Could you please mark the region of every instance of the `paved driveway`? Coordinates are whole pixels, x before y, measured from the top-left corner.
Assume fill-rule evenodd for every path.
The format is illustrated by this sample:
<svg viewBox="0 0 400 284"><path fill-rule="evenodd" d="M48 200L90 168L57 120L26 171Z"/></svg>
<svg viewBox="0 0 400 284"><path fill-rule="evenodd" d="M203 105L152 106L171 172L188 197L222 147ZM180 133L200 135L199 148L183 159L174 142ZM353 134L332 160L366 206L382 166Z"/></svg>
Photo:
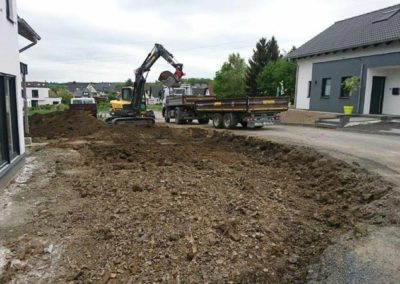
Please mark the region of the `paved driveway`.
<svg viewBox="0 0 400 284"><path fill-rule="evenodd" d="M388 179L400 185L400 137L396 136L369 134L335 130L293 126L280 125L276 125L260 130L235 130L235 133L254 136L264 138L273 141L310 146L335 157L341 159L351 162L356 162L368 169L384 176Z"/></svg>

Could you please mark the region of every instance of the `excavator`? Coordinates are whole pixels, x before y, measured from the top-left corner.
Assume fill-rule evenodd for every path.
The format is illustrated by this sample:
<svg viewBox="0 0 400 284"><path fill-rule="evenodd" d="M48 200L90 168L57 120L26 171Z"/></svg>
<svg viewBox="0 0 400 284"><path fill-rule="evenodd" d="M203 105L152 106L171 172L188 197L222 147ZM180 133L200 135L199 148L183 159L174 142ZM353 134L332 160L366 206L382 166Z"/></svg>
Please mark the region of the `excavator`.
<svg viewBox="0 0 400 284"><path fill-rule="evenodd" d="M139 68L135 70L135 79L133 87L123 87L121 91L121 100L111 100L111 107L110 116L106 120L107 123L112 124L128 123L138 125L153 125L155 121L154 111L147 111L144 95L147 76L151 68L160 57L162 57L175 68L175 72L163 71L160 75L158 80L165 86L170 87L179 87L181 79L185 75L183 72L183 64L177 63L172 54L165 49L161 44L156 44Z"/></svg>

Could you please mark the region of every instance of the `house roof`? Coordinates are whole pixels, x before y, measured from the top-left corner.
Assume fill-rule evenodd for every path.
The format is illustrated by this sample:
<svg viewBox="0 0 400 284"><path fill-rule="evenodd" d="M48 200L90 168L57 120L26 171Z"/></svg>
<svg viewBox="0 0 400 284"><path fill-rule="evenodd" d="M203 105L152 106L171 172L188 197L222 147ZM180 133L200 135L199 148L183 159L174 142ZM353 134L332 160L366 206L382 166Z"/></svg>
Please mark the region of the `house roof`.
<svg viewBox="0 0 400 284"><path fill-rule="evenodd" d="M31 88L49 88L49 84L46 82L40 82L34 81L36 82L26 82L26 87Z"/></svg>
<svg viewBox="0 0 400 284"><path fill-rule="evenodd" d="M337 22L321 33L307 42L299 48L288 54L288 57L293 59L323 54L351 49L384 43L389 43L396 40L400 40L400 4L389 7L347 19Z"/></svg>

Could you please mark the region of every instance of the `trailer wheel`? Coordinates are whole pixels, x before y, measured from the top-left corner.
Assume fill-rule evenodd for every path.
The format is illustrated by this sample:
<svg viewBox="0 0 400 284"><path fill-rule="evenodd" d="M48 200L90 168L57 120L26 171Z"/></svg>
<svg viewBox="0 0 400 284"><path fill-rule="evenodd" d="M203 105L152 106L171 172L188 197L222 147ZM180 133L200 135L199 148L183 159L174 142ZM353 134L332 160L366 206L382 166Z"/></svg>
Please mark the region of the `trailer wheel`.
<svg viewBox="0 0 400 284"><path fill-rule="evenodd" d="M169 109L165 109L164 112L164 119L166 123L170 123L170 113Z"/></svg>
<svg viewBox="0 0 400 284"><path fill-rule="evenodd" d="M234 114L232 113L228 113L223 116L223 124L225 128L230 129L234 128L236 125L237 124L237 120Z"/></svg>
<svg viewBox="0 0 400 284"><path fill-rule="evenodd" d="M182 117L182 109L178 107L176 110L175 115L175 120L176 124L184 124L185 122L184 118L183 120Z"/></svg>
<svg viewBox="0 0 400 284"><path fill-rule="evenodd" d="M217 113L213 115L213 120L212 118L213 126L216 128L223 128L223 116L221 114Z"/></svg>

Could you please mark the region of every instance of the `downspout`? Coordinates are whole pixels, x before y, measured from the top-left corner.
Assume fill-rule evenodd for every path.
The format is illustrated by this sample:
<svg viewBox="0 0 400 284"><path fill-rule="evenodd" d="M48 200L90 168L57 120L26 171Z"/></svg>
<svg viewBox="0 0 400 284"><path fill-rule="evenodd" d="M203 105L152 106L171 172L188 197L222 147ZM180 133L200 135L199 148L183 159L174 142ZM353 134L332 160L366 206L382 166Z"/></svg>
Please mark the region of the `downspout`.
<svg viewBox="0 0 400 284"><path fill-rule="evenodd" d="M363 80L364 72L364 64L361 65L360 76L360 84L361 84L359 89L358 96L357 110L357 114L362 114L360 113L361 105L361 96L363 87L362 86L363 84L362 83L364 79Z"/></svg>
<svg viewBox="0 0 400 284"><path fill-rule="evenodd" d="M299 66L297 62L296 63L296 76L295 87L294 102L294 109L297 109L297 101L298 85L298 80L299 70Z"/></svg>
<svg viewBox="0 0 400 284"><path fill-rule="evenodd" d="M19 53L21 53L37 44L37 41L35 41L19 50Z"/></svg>
<svg viewBox="0 0 400 284"><path fill-rule="evenodd" d="M29 128L28 111L28 104L26 88L26 75L24 74L22 74L22 85L23 91L22 89L24 101L24 118L25 134L28 135L29 135L30 131Z"/></svg>
<svg viewBox="0 0 400 284"><path fill-rule="evenodd" d="M22 90L24 102L24 122L25 134L28 135L29 135L30 132L29 127L28 107L28 102L26 88L26 74L23 73L22 76ZM32 47L37 44L37 41L35 41L19 50L19 53L21 53L26 50Z"/></svg>

